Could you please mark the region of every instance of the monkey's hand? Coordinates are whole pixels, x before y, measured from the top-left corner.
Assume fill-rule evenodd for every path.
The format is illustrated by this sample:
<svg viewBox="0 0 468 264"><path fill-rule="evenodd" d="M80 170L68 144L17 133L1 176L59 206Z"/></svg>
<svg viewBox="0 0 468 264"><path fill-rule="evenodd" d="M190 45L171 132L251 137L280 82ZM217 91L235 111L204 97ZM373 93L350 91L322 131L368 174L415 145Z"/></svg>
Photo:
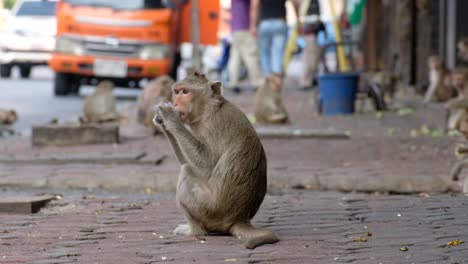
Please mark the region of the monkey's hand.
<svg viewBox="0 0 468 264"><path fill-rule="evenodd" d="M153 120L153 122L158 124L164 129L168 129L176 127L181 124L178 111L169 103L161 103L157 105L156 110L156 114Z"/></svg>

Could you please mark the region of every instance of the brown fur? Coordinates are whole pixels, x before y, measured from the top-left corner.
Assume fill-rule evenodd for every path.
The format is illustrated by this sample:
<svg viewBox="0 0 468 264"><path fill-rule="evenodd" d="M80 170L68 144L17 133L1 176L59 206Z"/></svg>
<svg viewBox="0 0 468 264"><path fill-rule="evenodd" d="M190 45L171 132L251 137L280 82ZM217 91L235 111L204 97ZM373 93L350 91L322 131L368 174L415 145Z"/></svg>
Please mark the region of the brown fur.
<svg viewBox="0 0 468 264"><path fill-rule="evenodd" d="M147 84L144 89L137 101L138 109L137 118L139 123L140 123L147 127L153 128L155 132L159 132L159 128L153 124L152 120L156 113L156 105L162 102L167 102L171 101L172 92L171 87L174 82L172 78L166 75L154 79Z"/></svg>
<svg viewBox="0 0 468 264"><path fill-rule="evenodd" d="M282 102L281 93L281 75L273 74L267 77L263 85L259 89L256 94L254 106L254 111L257 122L262 123L267 123L280 124L288 122L288 116L284 106Z"/></svg>
<svg viewBox="0 0 468 264"><path fill-rule="evenodd" d="M16 122L18 118L17 112L14 110L12 110L0 109L0 125L10 125Z"/></svg>
<svg viewBox="0 0 468 264"><path fill-rule="evenodd" d="M430 81L429 87L426 92L424 101L427 103L432 101L439 102L444 102L455 96L456 92L451 85L450 74L440 56L431 56L428 60L429 75Z"/></svg>
<svg viewBox="0 0 468 264"><path fill-rule="evenodd" d="M466 37L462 37L457 43L457 54L460 59L465 62L468 62L468 38Z"/></svg>
<svg viewBox="0 0 468 264"><path fill-rule="evenodd" d="M210 82L201 74L196 72L173 86L173 104L167 103L159 104L154 122L159 124L173 147L175 154L181 165L181 172L177 186L177 200L179 207L185 215L188 225L181 225L174 230L175 234L196 235L206 235L210 233L228 233L246 240L246 247L252 249L262 244L278 242L277 238L270 229L253 227L250 222L258 210L264 198L266 192L267 172L267 159L262 145L254 129L247 118L239 108L224 98L221 94L221 84L217 82ZM184 126L190 126L190 130Z"/></svg>
<svg viewBox="0 0 468 264"><path fill-rule="evenodd" d="M116 103L115 98L112 93L113 85L111 81L104 80L99 83L94 92L90 95L86 97L84 105L84 117L80 119L81 122L86 123L96 123L117 121L120 118L116 110Z"/></svg>
<svg viewBox="0 0 468 264"><path fill-rule="evenodd" d="M448 129L457 129L464 133L468 133L468 131L464 131L460 130L460 123L463 118L467 115L468 103L468 69L464 68L456 68L451 75L451 84L453 88L458 92L458 96L445 103L446 107L450 109L450 113L448 121Z"/></svg>
<svg viewBox="0 0 468 264"><path fill-rule="evenodd" d="M388 71L380 71L375 73L372 78L375 82L379 84L382 90L384 96L387 96L393 99L395 96L397 90L397 86L400 79L400 77L396 74L392 72Z"/></svg>

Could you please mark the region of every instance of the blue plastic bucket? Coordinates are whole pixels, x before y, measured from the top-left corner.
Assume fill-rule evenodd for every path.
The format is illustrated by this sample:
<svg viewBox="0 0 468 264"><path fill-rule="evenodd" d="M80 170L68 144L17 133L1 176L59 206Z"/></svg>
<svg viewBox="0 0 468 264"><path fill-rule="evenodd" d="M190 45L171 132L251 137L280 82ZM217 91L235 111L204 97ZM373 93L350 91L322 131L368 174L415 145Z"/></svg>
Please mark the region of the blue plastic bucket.
<svg viewBox="0 0 468 264"><path fill-rule="evenodd" d="M329 74L324 74L317 76L319 88L322 114L325 115L335 115L350 114L354 113L354 104L358 87L359 77L359 73L331 73Z"/></svg>

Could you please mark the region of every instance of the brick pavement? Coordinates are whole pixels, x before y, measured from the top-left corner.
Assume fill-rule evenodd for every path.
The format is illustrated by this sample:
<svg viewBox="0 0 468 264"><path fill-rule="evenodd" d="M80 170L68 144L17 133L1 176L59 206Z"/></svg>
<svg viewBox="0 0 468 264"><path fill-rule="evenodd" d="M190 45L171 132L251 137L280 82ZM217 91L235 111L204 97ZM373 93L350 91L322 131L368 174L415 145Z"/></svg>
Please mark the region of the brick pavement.
<svg viewBox="0 0 468 264"><path fill-rule="evenodd" d="M223 236L212 236L200 238L177 236L170 234L174 227L183 221L182 215L177 209L172 195L137 197L120 194L89 196L64 196L63 200L55 201L36 215L0 215L0 263L29 263L33 264L70 263L235 263L454 263L465 263L468 256L468 197L463 195L409 196L396 195L390 196L349 193L302 191L287 192L277 195L268 195L258 214L253 220L256 225L270 227L282 238L276 245L266 245L253 250L245 250L236 238ZM459 238L467 242L457 246L447 246L448 242ZM358 237L366 237L368 242L355 242ZM401 251L400 247L407 247L409 251Z"/></svg>

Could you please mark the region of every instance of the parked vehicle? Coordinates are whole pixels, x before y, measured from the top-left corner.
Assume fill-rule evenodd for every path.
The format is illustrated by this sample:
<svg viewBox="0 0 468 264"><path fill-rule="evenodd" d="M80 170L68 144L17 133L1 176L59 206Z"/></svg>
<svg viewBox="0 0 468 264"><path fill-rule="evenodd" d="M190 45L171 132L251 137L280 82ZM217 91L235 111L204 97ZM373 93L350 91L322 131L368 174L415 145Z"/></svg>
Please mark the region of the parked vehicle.
<svg viewBox="0 0 468 264"><path fill-rule="evenodd" d="M57 9L57 36L56 49L48 65L56 72L54 84L55 95L61 96L78 91L81 84L93 83L102 79L111 79L117 86L128 87L138 87L140 80L153 78L160 75L169 74L175 77L180 60L180 47L181 43L190 41L191 21L190 11L191 7L190 1L178 0L138 0L126 1L104 0L60 0ZM218 23L219 1L205 0L199 0L200 32L200 38L201 44L210 45L217 43L217 29Z"/></svg>
<svg viewBox="0 0 468 264"><path fill-rule="evenodd" d="M47 65L55 45L56 22L55 13L57 0L19 0L14 7L11 15L7 21L3 31L0 34L0 76L4 78L10 77L12 68L19 65L21 78L29 78L31 71L31 67L39 65Z"/></svg>

